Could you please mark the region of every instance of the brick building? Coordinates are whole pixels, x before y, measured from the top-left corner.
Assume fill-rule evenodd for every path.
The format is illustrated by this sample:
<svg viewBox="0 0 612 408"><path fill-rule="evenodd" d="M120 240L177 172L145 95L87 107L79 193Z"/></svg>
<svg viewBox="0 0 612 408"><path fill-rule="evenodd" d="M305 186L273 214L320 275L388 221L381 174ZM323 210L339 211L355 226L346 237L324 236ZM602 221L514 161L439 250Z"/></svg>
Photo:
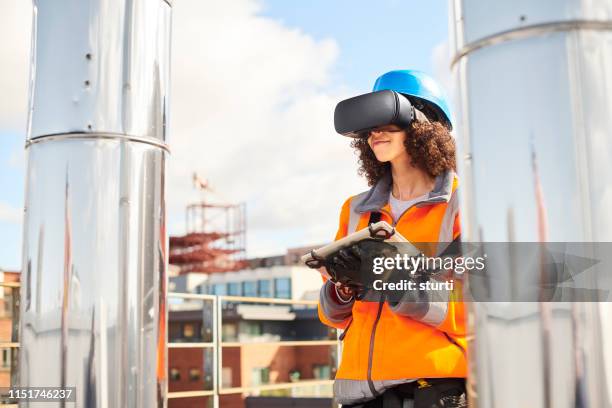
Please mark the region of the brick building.
<svg viewBox="0 0 612 408"><path fill-rule="evenodd" d="M318 318L316 306L299 304L278 304L223 301L221 330L222 342L222 359L220 408L254 408L276 406L298 406L295 401L302 400L311 408L331 406L330 385L322 386L277 389L272 385L307 380L330 380L334 378L337 358L336 332L321 324ZM319 274L301 265L298 258L310 248L289 249L284 255L247 260L249 267L242 270L207 274L183 274L170 278L170 291L254 298L269 298L299 300L317 300L321 282ZM212 343L212 302L199 300L186 300L169 305L169 343L181 345L169 349L169 392L178 392L213 389L213 349L200 347L186 348L186 343ZM193 398L170 398L169 408L212 407L212 401L205 397Z"/></svg>
<svg viewBox="0 0 612 408"><path fill-rule="evenodd" d="M19 306L14 301L16 295L14 291L19 291L19 287L2 286L0 289L0 343L4 343L7 347L1 347L0 372L0 387L7 387L11 385L11 359L18 357L15 352L16 348L7 346L11 343L17 342L16 331L13 325L19 322L13 322L14 308ZM0 282L7 283L18 283L20 279L20 272L0 270Z"/></svg>

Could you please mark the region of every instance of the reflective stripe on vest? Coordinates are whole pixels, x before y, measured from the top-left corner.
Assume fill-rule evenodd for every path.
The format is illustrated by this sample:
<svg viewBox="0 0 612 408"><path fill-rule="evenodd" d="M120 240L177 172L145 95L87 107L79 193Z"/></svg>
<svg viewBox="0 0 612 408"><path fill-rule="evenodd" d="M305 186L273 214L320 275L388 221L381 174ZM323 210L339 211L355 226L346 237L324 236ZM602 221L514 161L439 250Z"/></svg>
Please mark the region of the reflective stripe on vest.
<svg viewBox="0 0 612 408"><path fill-rule="evenodd" d="M370 400L375 397L370 388L367 380L337 379L334 382L334 395L337 402L341 404L351 404L363 402ZM378 395L382 394L385 390L404 383L414 381L414 379L402 379L398 380L373 380L374 387Z"/></svg>
<svg viewBox="0 0 612 408"><path fill-rule="evenodd" d="M459 201L457 192L457 188L452 194L444 214L440 227L438 242L437 254L441 254L452 241L454 240L453 233L456 216L459 210Z"/></svg>
<svg viewBox="0 0 612 408"><path fill-rule="evenodd" d="M349 219L348 224L347 235L356 232L362 214L356 212L355 208L359 202L367 193L367 191L354 196L351 200L350 205Z"/></svg>

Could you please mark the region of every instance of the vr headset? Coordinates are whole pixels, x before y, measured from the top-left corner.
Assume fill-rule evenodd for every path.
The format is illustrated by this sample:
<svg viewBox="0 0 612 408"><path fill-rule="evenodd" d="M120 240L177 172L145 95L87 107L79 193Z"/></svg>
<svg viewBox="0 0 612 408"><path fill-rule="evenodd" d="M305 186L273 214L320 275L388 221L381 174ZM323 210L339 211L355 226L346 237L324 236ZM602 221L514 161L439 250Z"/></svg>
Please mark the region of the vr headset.
<svg viewBox="0 0 612 408"><path fill-rule="evenodd" d="M355 138L362 137L370 131L378 127L388 125L396 125L402 128L406 128L414 120L427 120L424 114L415 108L406 96L390 90L383 90L362 95L347 99L338 103L335 109L334 116L334 120L335 130L342 135Z"/></svg>

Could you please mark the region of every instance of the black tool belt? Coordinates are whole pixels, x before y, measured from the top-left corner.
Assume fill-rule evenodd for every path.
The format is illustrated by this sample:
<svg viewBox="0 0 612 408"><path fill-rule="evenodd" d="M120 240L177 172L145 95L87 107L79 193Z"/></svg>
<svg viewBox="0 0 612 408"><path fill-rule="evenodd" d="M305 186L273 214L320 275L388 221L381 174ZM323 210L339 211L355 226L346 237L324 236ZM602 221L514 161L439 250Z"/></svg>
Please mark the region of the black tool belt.
<svg viewBox="0 0 612 408"><path fill-rule="evenodd" d="M414 408L462 408L467 407L467 398L465 382L465 378L444 378L440 379L422 379L406 384L402 384L389 390L387 390L398 395L399 402L406 398L412 398L414 401ZM388 408L385 402L383 393L383 407ZM393 406L389 404L389 408Z"/></svg>
<svg viewBox="0 0 612 408"><path fill-rule="evenodd" d="M413 401L413 408L468 408L465 382L465 378L439 378L437 379L423 379L399 385L395 387L388 389L381 395L375 399L362 404L343 406L343 408L403 408L405 400Z"/></svg>

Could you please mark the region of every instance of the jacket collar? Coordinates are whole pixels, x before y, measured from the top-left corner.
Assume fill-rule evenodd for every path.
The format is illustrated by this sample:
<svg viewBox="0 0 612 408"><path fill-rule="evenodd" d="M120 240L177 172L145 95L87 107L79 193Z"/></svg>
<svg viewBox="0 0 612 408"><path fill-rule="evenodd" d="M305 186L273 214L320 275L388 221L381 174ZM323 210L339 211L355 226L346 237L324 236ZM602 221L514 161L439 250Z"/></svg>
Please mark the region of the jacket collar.
<svg viewBox="0 0 612 408"><path fill-rule="evenodd" d="M383 177L365 194L357 204L355 208L355 212L362 213L376 211L380 211L388 202L392 184L391 172L387 171ZM449 202L452 192L452 188L455 175L454 171L449 170L444 173L436 177L434 187L426 199L417 203L416 206L419 207L431 204Z"/></svg>

